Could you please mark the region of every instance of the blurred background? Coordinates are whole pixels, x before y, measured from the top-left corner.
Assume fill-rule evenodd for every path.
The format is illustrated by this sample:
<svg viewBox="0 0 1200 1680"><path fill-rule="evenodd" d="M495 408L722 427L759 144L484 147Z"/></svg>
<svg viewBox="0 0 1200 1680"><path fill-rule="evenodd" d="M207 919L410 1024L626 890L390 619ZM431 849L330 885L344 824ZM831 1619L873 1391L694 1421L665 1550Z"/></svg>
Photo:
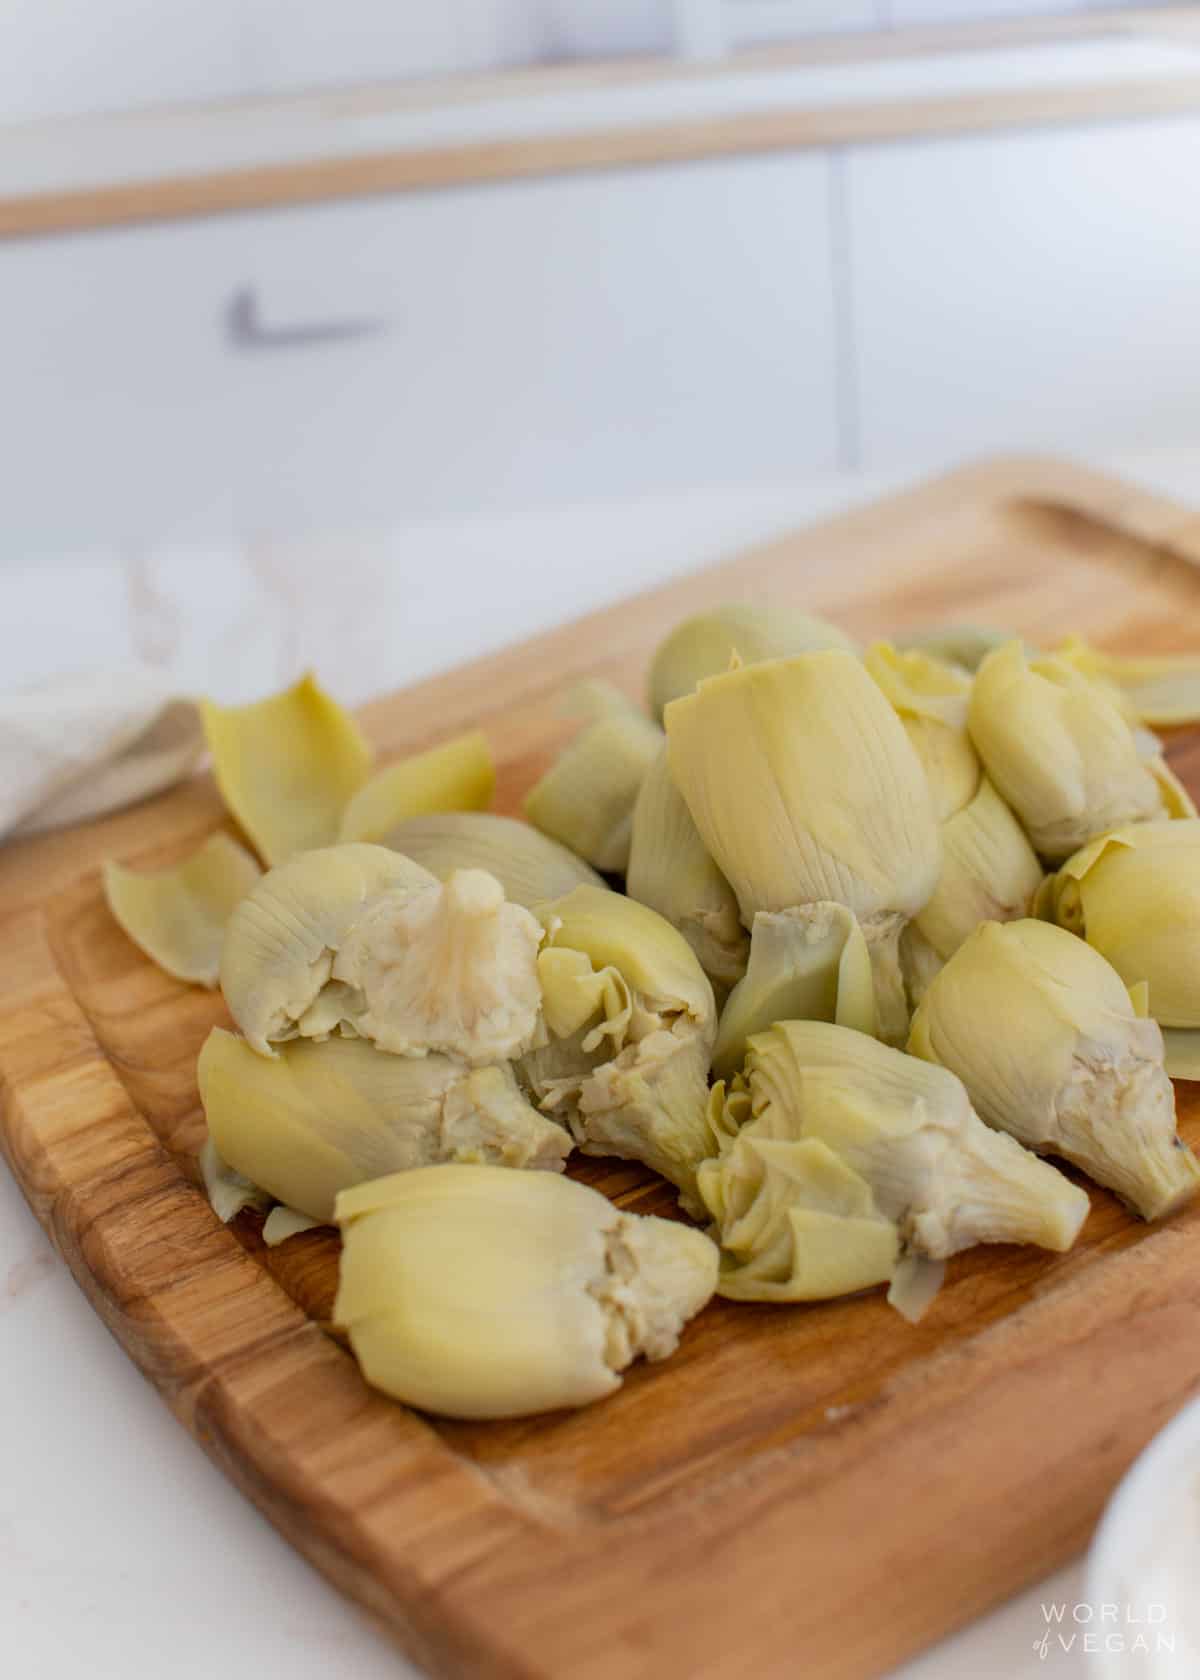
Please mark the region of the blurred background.
<svg viewBox="0 0 1200 1680"><path fill-rule="evenodd" d="M986 450L1056 449L1099 459L1200 445L1200 6L1114 8L1075 0L443 0L435 7L380 0L6 0L0 7L0 316L4 480L0 556L22 562L102 551L169 574L187 602L203 597L198 559L253 542L260 567L288 573L294 542L342 541L304 574L317 579L370 533L475 519L478 556L520 570L525 549L493 522L568 509L632 507L640 499L805 486L919 473ZM561 555L557 616L589 604L597 561ZM616 560L607 581L628 590L654 570ZM162 627L140 634L142 656L162 654ZM685 544L669 564L709 557Z"/></svg>

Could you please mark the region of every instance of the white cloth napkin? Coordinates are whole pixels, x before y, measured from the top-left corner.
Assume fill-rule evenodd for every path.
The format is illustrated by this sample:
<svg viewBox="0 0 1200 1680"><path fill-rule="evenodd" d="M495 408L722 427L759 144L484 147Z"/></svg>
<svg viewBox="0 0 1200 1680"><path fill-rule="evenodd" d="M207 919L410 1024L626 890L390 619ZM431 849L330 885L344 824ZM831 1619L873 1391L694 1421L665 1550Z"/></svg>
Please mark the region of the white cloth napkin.
<svg viewBox="0 0 1200 1680"><path fill-rule="evenodd" d="M197 706L173 693L161 675L144 667L128 666L57 678L0 698L0 836L32 833L93 818L146 797L178 781L198 764L205 747Z"/></svg>

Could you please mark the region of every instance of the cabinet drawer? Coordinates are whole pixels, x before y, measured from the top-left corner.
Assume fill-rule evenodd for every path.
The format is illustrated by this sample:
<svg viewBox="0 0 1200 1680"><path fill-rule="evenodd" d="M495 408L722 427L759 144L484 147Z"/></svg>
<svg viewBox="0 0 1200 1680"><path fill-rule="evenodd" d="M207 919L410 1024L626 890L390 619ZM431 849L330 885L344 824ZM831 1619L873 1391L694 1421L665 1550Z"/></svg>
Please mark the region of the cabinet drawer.
<svg viewBox="0 0 1200 1680"><path fill-rule="evenodd" d="M833 335L826 161L809 154L474 188L4 245L0 250L0 312L12 476L0 529L51 544L210 531L358 526L475 509L526 507L696 485L825 473L836 464Z"/></svg>
<svg viewBox="0 0 1200 1680"><path fill-rule="evenodd" d="M1146 447L1194 438L1200 409L1200 223L1190 207L1200 172L1200 121L1188 118L867 149L851 154L848 165L850 243L854 268L853 312L863 460L871 468L923 462L993 448Z"/></svg>
<svg viewBox="0 0 1200 1680"><path fill-rule="evenodd" d="M248 357L249 413L274 481L257 487L274 513L297 517L353 508L369 518L545 504L705 483L828 472L836 461L833 339L826 161L810 155L729 161L489 186L276 213L261 220L253 274L265 319L373 317L387 330L305 355Z"/></svg>
<svg viewBox="0 0 1200 1680"><path fill-rule="evenodd" d="M0 349L3 357L4 394L0 417L6 472L0 528L5 551L23 543L59 547L228 528L235 511L237 472L242 449L240 362L223 341L221 302L247 270L247 227L231 220L0 243Z"/></svg>

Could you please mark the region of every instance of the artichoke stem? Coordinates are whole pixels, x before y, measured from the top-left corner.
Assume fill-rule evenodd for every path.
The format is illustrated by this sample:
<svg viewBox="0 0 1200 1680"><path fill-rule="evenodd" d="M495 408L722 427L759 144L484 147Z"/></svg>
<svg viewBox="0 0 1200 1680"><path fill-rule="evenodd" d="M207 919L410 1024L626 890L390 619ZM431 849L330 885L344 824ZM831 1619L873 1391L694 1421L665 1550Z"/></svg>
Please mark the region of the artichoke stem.
<svg viewBox="0 0 1200 1680"><path fill-rule="evenodd" d="M1157 1063L1141 1060L1125 1065L1097 1062L1062 1091L1057 1108L1059 1136L1050 1147L1110 1188L1147 1221L1167 1217L1192 1198L1200 1187L1200 1163L1176 1133L1173 1091L1168 1077Z"/></svg>

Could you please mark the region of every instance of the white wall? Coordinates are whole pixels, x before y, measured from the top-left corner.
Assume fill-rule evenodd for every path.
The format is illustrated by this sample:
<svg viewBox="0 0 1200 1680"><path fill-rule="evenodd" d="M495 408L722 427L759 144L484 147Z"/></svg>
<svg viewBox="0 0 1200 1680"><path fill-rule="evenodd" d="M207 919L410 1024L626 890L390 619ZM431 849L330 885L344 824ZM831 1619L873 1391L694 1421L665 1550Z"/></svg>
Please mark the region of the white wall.
<svg viewBox="0 0 1200 1680"><path fill-rule="evenodd" d="M165 0L0 0L0 122L195 100L208 100L577 57L669 52L689 21L708 39L751 44L785 35L894 27L940 20L1031 12L1052 13L1106 5L1112 0L431 0Z"/></svg>

